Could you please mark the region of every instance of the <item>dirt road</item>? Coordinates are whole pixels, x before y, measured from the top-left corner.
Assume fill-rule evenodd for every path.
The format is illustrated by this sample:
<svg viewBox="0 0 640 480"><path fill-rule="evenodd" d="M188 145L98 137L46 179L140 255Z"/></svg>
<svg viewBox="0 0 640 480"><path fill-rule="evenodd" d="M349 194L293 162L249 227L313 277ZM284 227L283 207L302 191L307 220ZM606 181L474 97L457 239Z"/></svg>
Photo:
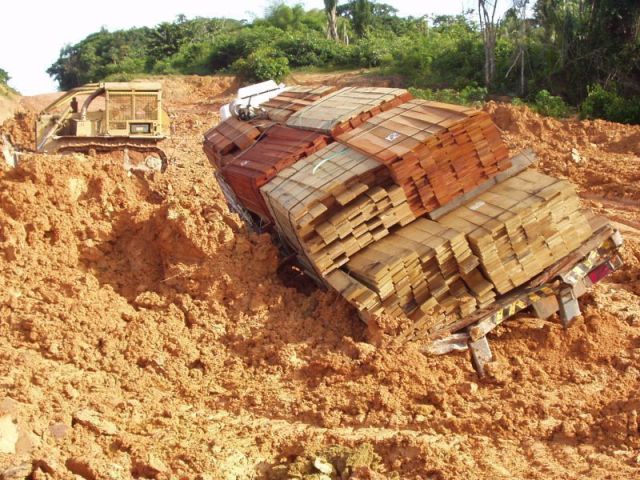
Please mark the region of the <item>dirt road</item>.
<svg viewBox="0 0 640 480"><path fill-rule="evenodd" d="M201 134L218 120L217 110L235 91L234 79L222 77L178 77L163 79L174 132L166 147L171 161L168 172L143 178L125 173L117 159L26 154L18 168L0 171L0 469L5 478L178 479L322 478L310 463L348 468L357 479L552 478L630 479L640 477L640 234L640 128L601 122L559 121L541 118L525 109L493 104L487 105L514 151L529 145L540 155L540 170L575 181L587 204L626 226L625 267L583 299L584 314L568 332L557 323L521 317L498 328L491 339L498 361L489 380L479 382L464 352L441 357L424 356L415 344L400 348L376 347L367 342L367 332L350 307L334 294L316 291L307 296L283 285L275 274L277 254L268 237L248 233L237 216L228 212L201 148ZM28 137L16 120L2 127Z"/></svg>

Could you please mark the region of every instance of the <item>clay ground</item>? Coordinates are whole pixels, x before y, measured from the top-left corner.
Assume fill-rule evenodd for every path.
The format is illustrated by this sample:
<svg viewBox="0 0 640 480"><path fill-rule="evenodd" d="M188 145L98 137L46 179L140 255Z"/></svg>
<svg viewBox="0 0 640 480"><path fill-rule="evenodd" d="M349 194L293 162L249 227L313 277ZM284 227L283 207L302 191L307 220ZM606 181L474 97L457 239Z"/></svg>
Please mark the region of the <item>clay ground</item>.
<svg viewBox="0 0 640 480"><path fill-rule="evenodd" d="M183 77L163 79L174 135L164 144L171 162L166 174L128 175L117 158L25 154L18 168L0 170L0 471L5 478L60 478L115 479L137 478L208 479L299 478L312 469L301 461L343 455L356 467L352 478L447 479L628 479L640 477L640 128L597 121L559 121L540 117L521 107L487 104L513 152L531 146L539 155L541 170L574 181L586 205L614 219L626 235L624 267L582 299L583 314L567 332L557 323L522 316L498 328L490 337L498 361L489 380L478 381L465 351L435 358L421 353L419 344L400 347L373 346L355 312L335 294L316 291L306 295L284 286L276 274L277 252L267 235L252 235L226 207L201 146L202 133L218 121L217 109L235 93L234 79L222 77ZM32 149L32 111L43 107L51 97L22 99L23 112L2 127L16 145ZM348 74L338 77L300 76L297 81L336 81L342 84L373 81Z"/></svg>

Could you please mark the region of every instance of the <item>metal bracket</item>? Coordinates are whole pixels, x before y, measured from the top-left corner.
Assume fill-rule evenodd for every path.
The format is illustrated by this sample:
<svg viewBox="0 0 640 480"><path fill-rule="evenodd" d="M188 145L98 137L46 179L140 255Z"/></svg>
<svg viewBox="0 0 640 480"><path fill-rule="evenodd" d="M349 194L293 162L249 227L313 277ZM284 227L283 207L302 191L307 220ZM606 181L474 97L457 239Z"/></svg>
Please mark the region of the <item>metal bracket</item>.
<svg viewBox="0 0 640 480"><path fill-rule="evenodd" d="M557 299L559 308L560 319L564 328L568 328L575 317L581 314L579 304L573 288L569 286L561 289L557 295Z"/></svg>
<svg viewBox="0 0 640 480"><path fill-rule="evenodd" d="M557 312L559 308L557 299L555 295L550 295L548 296L542 297L537 301L532 304L532 306L537 317L545 320Z"/></svg>
<svg viewBox="0 0 640 480"><path fill-rule="evenodd" d="M616 247L618 247L618 248L622 246L624 242L623 238L619 230L615 230L611 236L611 239Z"/></svg>
<svg viewBox="0 0 640 480"><path fill-rule="evenodd" d="M484 336L474 341L469 341L468 343L471 354L471 358L473 366L480 378L485 377L485 366L489 363L493 361L493 357L487 337Z"/></svg>

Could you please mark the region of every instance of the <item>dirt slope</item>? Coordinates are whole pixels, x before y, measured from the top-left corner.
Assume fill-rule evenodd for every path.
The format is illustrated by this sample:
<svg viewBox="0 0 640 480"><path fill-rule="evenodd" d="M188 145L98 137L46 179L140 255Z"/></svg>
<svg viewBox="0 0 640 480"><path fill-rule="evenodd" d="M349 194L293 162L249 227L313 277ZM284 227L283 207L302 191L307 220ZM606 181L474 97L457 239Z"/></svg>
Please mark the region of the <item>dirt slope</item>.
<svg viewBox="0 0 640 480"><path fill-rule="evenodd" d="M491 338L498 361L491 379L479 383L464 352L442 357L426 357L415 344L397 349L367 344L367 332L348 305L333 294L318 291L306 296L282 285L275 274L276 252L268 237L249 234L224 203L201 147L201 134L218 120L217 109L237 87L228 77L174 77L163 80L173 123L173 136L165 145L172 162L166 174L143 178L125 173L118 158L54 157L27 154L18 169L0 171L0 470L6 478L82 478L89 479L168 478L233 479L301 477L321 455L338 466L353 465L351 478L453 479L458 478L634 478L640 475L640 306L640 238L633 222L638 222L638 128L599 122L555 122L509 106L488 104L511 147L533 146L541 157L540 169L575 180L587 202L624 222L628 235L625 268L584 300L584 316L567 332L556 323L522 317L499 328ZM571 148L577 148L582 162L571 161Z"/></svg>

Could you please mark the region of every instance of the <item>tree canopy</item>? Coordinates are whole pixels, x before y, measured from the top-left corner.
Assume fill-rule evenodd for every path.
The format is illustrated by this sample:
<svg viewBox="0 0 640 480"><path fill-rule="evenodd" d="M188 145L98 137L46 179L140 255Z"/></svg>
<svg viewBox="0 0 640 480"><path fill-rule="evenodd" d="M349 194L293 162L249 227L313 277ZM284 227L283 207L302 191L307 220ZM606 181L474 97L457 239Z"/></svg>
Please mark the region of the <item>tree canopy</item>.
<svg viewBox="0 0 640 480"><path fill-rule="evenodd" d="M10 79L11 78L8 73L8 72L1 68L0 69L0 84L2 84L6 85Z"/></svg>
<svg viewBox="0 0 640 480"><path fill-rule="evenodd" d="M584 114L604 116L602 95L625 100L640 97L640 3L634 0L513 0L513 6L501 18L478 15L478 10L463 12L459 15L426 15L419 17L400 17L393 5L367 0L325 1L324 9L306 10L303 6L276 2L269 6L263 16L248 23L230 19L177 17L173 22L164 22L154 27L135 28L111 32L104 29L62 49L59 58L47 71L64 90L88 82L142 74L234 72L243 75L247 81L282 78L293 68L344 68L375 67L405 77L408 85L425 89L484 89L491 93L518 95L534 100L543 89L577 106L591 95L593 105ZM494 2L480 0L477 7L489 11ZM623 118L635 118L633 111L628 111Z"/></svg>

